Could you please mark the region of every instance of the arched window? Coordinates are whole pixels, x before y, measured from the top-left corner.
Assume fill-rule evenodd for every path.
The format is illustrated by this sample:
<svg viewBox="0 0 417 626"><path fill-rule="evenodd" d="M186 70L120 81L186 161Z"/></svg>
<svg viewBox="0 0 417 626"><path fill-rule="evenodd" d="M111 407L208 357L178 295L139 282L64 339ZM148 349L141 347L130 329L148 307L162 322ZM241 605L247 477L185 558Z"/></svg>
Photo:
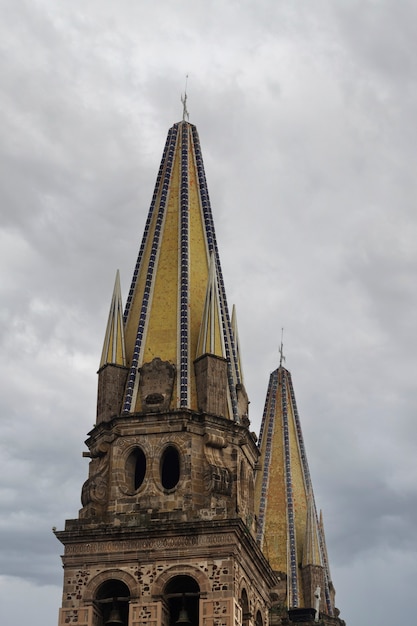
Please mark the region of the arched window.
<svg viewBox="0 0 417 626"><path fill-rule="evenodd" d="M250 471L250 472L248 480L248 498L249 510L253 511L254 505L254 476L253 471Z"/></svg>
<svg viewBox="0 0 417 626"><path fill-rule="evenodd" d="M179 481L180 477L180 459L178 450L173 445L169 445L164 451L161 458L160 471L161 483L164 489L170 490L175 488Z"/></svg>
<svg viewBox="0 0 417 626"><path fill-rule="evenodd" d="M127 459L125 467L127 488L130 493L135 493L142 485L144 481L146 473L146 458L142 449L138 447L131 452Z"/></svg>
<svg viewBox="0 0 417 626"><path fill-rule="evenodd" d="M261 612L258 610L256 614L256 623L255 621L256 626L263 626L263 620Z"/></svg>
<svg viewBox="0 0 417 626"><path fill-rule="evenodd" d="M243 626L247 626L249 625L250 615L250 611L248 598L247 594L246 589L242 589L241 598L240 602L242 610L242 624Z"/></svg>
<svg viewBox="0 0 417 626"><path fill-rule="evenodd" d="M95 600L96 604L99 608L101 616L101 622L100 626L128 626L129 599L130 593L129 589L126 584L121 581L112 579L105 582L101 585L97 591Z"/></svg>
<svg viewBox="0 0 417 626"><path fill-rule="evenodd" d="M246 478L244 462L242 461L241 460L240 467L239 485L240 489L240 503L242 508L245 508L246 500L247 496L246 491Z"/></svg>
<svg viewBox="0 0 417 626"><path fill-rule="evenodd" d="M200 589L198 584L192 577L185 575L178 575L171 579L167 584L164 590L164 598L168 606L170 618L169 623L173 626L199 626L199 601Z"/></svg>

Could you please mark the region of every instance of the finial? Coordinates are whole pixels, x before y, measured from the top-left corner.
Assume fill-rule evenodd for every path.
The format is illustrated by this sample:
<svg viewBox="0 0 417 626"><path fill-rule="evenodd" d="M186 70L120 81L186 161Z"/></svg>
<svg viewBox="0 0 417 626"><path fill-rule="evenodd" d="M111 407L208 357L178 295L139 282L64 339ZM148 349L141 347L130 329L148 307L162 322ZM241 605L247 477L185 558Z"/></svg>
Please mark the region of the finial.
<svg viewBox="0 0 417 626"><path fill-rule="evenodd" d="M284 329L282 327L281 332L281 342L279 350L280 356L280 368L282 365L283 361L285 361L285 358L283 354L283 333Z"/></svg>
<svg viewBox="0 0 417 626"><path fill-rule="evenodd" d="M188 75L187 73L186 77L184 95L181 95L181 101L183 105L183 120L184 122L187 117L187 120L189 120L189 115L186 104L187 100L187 89Z"/></svg>

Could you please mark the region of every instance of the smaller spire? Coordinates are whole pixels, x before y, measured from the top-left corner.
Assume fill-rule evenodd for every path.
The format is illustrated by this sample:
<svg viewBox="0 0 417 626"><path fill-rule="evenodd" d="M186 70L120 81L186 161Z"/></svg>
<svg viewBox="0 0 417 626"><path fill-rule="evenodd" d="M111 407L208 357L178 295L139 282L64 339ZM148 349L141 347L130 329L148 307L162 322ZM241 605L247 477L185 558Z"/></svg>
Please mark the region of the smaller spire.
<svg viewBox="0 0 417 626"><path fill-rule="evenodd" d="M186 77L184 95L181 95L181 101L183 105L183 121L187 120L186 119L186 117L188 122L189 118L189 111L188 113L186 102L187 104L187 89L188 75L187 73Z"/></svg>
<svg viewBox="0 0 417 626"><path fill-rule="evenodd" d="M308 496L307 509L306 529L302 560L302 566L315 565L324 566L321 551L321 545L314 497L310 489Z"/></svg>
<svg viewBox="0 0 417 626"><path fill-rule="evenodd" d="M123 312L121 295L120 278L119 270L117 270L114 288L110 308L105 337L100 364L100 369L107 364L113 364L122 366L126 366L125 343L124 335Z"/></svg>
<svg viewBox="0 0 417 626"><path fill-rule="evenodd" d="M203 313L197 347L196 359L205 354L211 354L225 358L225 351L223 337L221 330L221 317L218 290L218 286L214 254L210 253L210 258L209 273L205 300Z"/></svg>
<svg viewBox="0 0 417 626"><path fill-rule="evenodd" d="M242 366L241 353L239 336L237 322L236 308L233 304L232 311L231 323L234 340L236 351L237 360L241 382L244 383L244 379Z"/></svg>
<svg viewBox="0 0 417 626"><path fill-rule="evenodd" d="M329 582L332 580L331 575L327 550L324 527L323 516L322 510L320 510L318 527L321 546L322 555L323 555L324 564Z"/></svg>

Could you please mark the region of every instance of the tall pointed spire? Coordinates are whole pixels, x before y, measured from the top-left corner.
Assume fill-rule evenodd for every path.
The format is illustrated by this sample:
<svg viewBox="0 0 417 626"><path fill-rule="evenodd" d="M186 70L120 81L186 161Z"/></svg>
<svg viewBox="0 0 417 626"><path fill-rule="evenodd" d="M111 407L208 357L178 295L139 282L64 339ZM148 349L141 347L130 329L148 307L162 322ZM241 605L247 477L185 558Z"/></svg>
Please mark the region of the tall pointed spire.
<svg viewBox="0 0 417 626"><path fill-rule="evenodd" d="M298 411L290 372L282 366L283 357L281 341L280 366L270 376L260 433L261 469L257 476L255 490L258 509L258 539L265 554L274 569L284 575L287 581L287 607L296 609L313 606L314 590L316 586L322 587L323 607L328 615L333 615L334 607L329 591L329 583L325 568L325 558L323 554L323 542L318 524L313 491Z"/></svg>
<svg viewBox="0 0 417 626"><path fill-rule="evenodd" d="M216 338L216 351L220 350L227 362L228 393L229 397L227 418L239 420L236 386L241 383L236 351L227 304L198 134L195 126L185 121L173 125L169 131L124 314L127 362L130 369L123 404L123 413L134 413L144 410L140 389L141 368L156 358L175 367L176 381L168 408L197 408L197 390L193 363L202 348L199 341L201 323L206 324L205 311L205 300L208 284L212 294L214 323L220 336ZM210 280L210 260L211 256L213 267Z"/></svg>

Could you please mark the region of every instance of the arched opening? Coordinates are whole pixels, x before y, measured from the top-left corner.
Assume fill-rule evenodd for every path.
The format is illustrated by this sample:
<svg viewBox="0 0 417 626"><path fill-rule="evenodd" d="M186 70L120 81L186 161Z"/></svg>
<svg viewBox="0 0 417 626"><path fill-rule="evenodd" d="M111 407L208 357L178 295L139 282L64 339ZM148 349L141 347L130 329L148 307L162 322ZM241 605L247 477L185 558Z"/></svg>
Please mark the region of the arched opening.
<svg viewBox="0 0 417 626"><path fill-rule="evenodd" d="M98 588L95 600L96 604L99 609L101 617L101 622L100 626L128 626L128 619L130 591L126 584L121 581L112 579L105 582Z"/></svg>
<svg viewBox="0 0 417 626"><path fill-rule="evenodd" d="M241 597L240 604L241 602L242 614L242 624L243 626L247 626L249 625L250 617L250 611L248 598L247 594L246 589L242 589Z"/></svg>
<svg viewBox="0 0 417 626"><path fill-rule="evenodd" d="M251 471L249 475L248 483L249 489L248 488L249 509L251 511L253 511L254 507L254 475L252 471Z"/></svg>
<svg viewBox="0 0 417 626"><path fill-rule="evenodd" d="M141 448L135 448L128 457L125 466L127 488L132 493L136 492L142 485L144 481L146 473L146 456Z"/></svg>
<svg viewBox="0 0 417 626"><path fill-rule="evenodd" d="M242 508L247 508L245 507L246 503L246 479L244 462L242 461L240 464L240 474L239 478L240 496L240 503Z"/></svg>
<svg viewBox="0 0 417 626"><path fill-rule="evenodd" d="M260 611L258 610L256 614L256 618L255 625L258 626L263 626L263 619Z"/></svg>
<svg viewBox="0 0 417 626"><path fill-rule="evenodd" d="M164 451L161 459L160 470L161 482L164 489L170 490L176 487L180 478L180 459L178 451L174 446L170 445Z"/></svg>
<svg viewBox="0 0 417 626"><path fill-rule="evenodd" d="M199 601L200 589L198 584L192 577L185 575L178 575L171 579L167 584L164 590L164 597L168 607L169 613L169 622L170 626L199 626Z"/></svg>

